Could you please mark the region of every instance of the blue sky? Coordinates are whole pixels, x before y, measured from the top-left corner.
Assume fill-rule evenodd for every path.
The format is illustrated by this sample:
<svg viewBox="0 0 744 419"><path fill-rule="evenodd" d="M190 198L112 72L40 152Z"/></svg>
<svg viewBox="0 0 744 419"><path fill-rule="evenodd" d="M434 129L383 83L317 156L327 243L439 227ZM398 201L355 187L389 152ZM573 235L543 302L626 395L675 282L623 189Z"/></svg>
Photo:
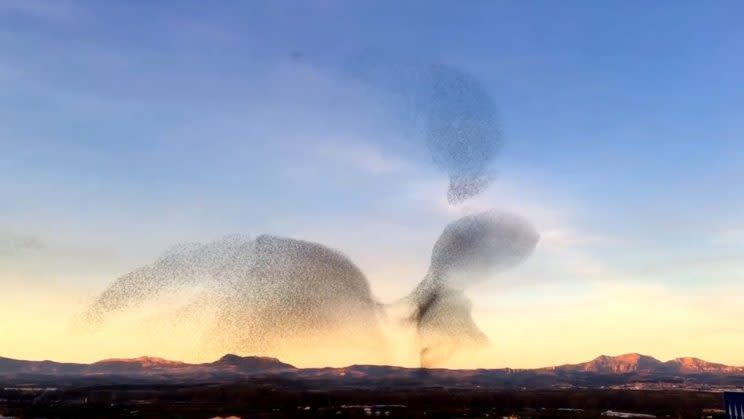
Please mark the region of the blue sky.
<svg viewBox="0 0 744 419"><path fill-rule="evenodd" d="M0 262L0 284L21 293L66 290L79 302L125 271L149 261L176 242L211 240L230 233L273 233L315 240L343 250L365 269L380 299L391 300L407 292L423 275L432 243L446 223L467 212L494 207L523 214L534 222L544 237L535 256L516 271L479 289L475 305L486 312L508 305L534 307L536 300L572 307L575 298L593 298L616 290L653 289L654 298L675 301L710 294L711 301L741 289L744 248L744 200L737 191L744 180L742 136L744 132L744 32L740 20L744 7L740 2L405 2L226 2L208 7L202 2L180 1L133 2L0 0ZM437 170L416 135L407 130L408 119L395 91L358 80L351 69L360 56L381 65L386 83L405 83L395 76L417 66L443 62L476 76L496 101L506 145L494 165L499 177L486 194L458 208L445 205L446 175ZM733 363L722 343L711 355ZM654 342L638 341L636 347L660 351ZM695 350L681 346L669 348L669 354ZM710 326L701 325L699 337L711 336ZM548 362L536 355L523 364ZM727 330L738 338L744 340L744 330ZM41 246L18 245L32 239ZM667 330L672 321L653 330Z"/></svg>

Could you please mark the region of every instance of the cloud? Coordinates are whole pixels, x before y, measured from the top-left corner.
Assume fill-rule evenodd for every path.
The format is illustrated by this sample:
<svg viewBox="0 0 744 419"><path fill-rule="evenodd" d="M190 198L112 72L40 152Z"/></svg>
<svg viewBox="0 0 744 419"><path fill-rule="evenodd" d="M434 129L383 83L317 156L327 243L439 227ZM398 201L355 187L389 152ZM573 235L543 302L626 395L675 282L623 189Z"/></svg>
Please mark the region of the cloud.
<svg viewBox="0 0 744 419"><path fill-rule="evenodd" d="M399 173L405 171L410 168L409 164L403 159L384 153L378 148L371 144L360 142L351 143L338 141L319 144L317 150L317 154L321 157L343 166L353 168L365 173L373 175L377 175Z"/></svg>
<svg viewBox="0 0 744 419"><path fill-rule="evenodd" d="M733 227L720 228L710 234L710 242L714 245L725 246L744 245L744 227L740 226L731 226Z"/></svg>
<svg viewBox="0 0 744 419"><path fill-rule="evenodd" d="M9 233L0 233L0 256L4 255L9 256L24 252L43 250L46 246L42 240L32 235L28 235Z"/></svg>
<svg viewBox="0 0 744 419"><path fill-rule="evenodd" d="M0 2L0 15L19 15L42 19L57 20L65 20L69 19L75 15L75 10L73 6L70 2L62 0L4 0Z"/></svg>

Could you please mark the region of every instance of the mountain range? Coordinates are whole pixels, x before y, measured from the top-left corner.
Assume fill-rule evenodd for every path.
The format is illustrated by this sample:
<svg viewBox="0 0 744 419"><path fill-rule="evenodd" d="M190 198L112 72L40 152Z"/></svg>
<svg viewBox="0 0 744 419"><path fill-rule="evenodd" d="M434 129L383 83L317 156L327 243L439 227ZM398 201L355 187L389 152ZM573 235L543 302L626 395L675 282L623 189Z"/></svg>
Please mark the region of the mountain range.
<svg viewBox="0 0 744 419"><path fill-rule="evenodd" d="M249 356L245 357L229 354L213 362L205 363L188 363L152 357L143 357L127 359L108 359L89 364L18 360L0 357L0 384L29 383L73 383L88 382L122 384L142 382L222 382L248 380L272 380L287 383L313 383L325 386L372 386L385 385L408 386L468 386L510 388L599 387L641 382L646 383L671 383L733 386L744 385L744 367L734 367L693 358L678 358L664 362L649 356L634 353L615 356L602 355L588 362L533 369L473 369L469 370L408 368L392 366L356 365L339 368L298 368L274 358Z"/></svg>
<svg viewBox="0 0 744 419"><path fill-rule="evenodd" d="M744 374L744 367L737 367L705 361L701 359L692 357L683 357L664 362L652 357L635 353L616 356L602 355L588 362L577 364L570 364L546 368L542 370L548 370L572 372L588 372L606 374L645 373L654 374Z"/></svg>

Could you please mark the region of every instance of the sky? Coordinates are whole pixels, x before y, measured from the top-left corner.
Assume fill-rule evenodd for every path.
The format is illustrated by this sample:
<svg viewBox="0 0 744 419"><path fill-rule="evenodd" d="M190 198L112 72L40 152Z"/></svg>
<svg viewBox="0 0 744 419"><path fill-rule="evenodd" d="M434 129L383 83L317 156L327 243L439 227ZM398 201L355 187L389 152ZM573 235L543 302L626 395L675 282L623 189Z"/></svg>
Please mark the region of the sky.
<svg viewBox="0 0 744 419"><path fill-rule="evenodd" d="M5 317L0 322L0 357L78 361L145 354L187 360L202 359L179 344L190 337L186 327L167 338L137 335L132 324L100 336L80 337L71 332L73 320L113 279L150 262L176 243L211 241L227 235L269 233L319 242L345 252L365 273L378 300L389 303L407 294L424 276L433 244L445 225L463 215L491 208L518 213L533 223L542 237L533 256L518 267L469 289L475 321L492 341L486 352L450 364L459 367L533 367L588 360L598 355L639 352L663 359L688 356L743 366L744 304L744 197L737 191L744 180L744 54L741 2L517 2L400 2L286 1L205 3L163 0L151 2L0 0L0 290ZM447 175L437 169L416 135L400 93L408 70L432 64L449 65L477 78L496 103L505 146L493 164L497 179L484 193L455 207L446 203ZM341 364L347 358L307 359L298 351L281 357L299 365ZM358 62L375 62L383 76L370 82L355 71Z"/></svg>

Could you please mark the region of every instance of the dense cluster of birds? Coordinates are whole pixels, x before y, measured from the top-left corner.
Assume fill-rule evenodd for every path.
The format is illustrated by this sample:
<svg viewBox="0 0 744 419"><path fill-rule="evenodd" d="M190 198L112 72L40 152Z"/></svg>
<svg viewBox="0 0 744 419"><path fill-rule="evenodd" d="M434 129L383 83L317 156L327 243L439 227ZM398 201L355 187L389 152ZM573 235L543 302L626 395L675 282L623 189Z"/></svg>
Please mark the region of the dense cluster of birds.
<svg viewBox="0 0 744 419"><path fill-rule="evenodd" d="M197 286L209 292L212 315L204 340L226 352L269 352L291 341L319 345L335 336L343 338L349 348L361 348L372 351L383 350L386 344L383 328L389 306L380 303L373 297L365 274L342 253L316 243L268 235L255 237L233 236L209 243L176 247L151 264L137 269L117 279L94 301L85 314L86 325L100 326L117 313L133 310L145 303L184 287ZM419 284L410 294L393 304L406 307L401 321L416 331L421 365L425 367L440 365L459 349L485 343L487 339L471 318L471 304L463 291L472 283L519 264L531 254L539 238L534 228L522 217L492 210L463 217L447 225L433 247L429 269ZM450 182L447 197L451 205L458 204L482 192L494 178L489 167L502 146L493 100L475 78L460 70L444 65L426 65L407 72L414 83L407 84L415 112L423 122L422 137L436 166L447 173Z"/></svg>
<svg viewBox="0 0 744 419"><path fill-rule="evenodd" d="M100 325L117 312L136 309L145 303L186 287L199 287L209 294L208 302L214 309L208 312L212 318L202 339L210 345L217 345L222 352L262 352L274 350L290 339L310 342L322 340L330 335L346 336L348 341L359 340L360 345L379 345L382 338L377 321L379 306L372 297L369 284L363 273L343 254L316 243L262 234L254 239L243 236L232 236L201 245L182 246L172 250L150 265L135 270L119 278L100 295L85 314L86 323L91 326ZM359 334L358 330L365 330L364 336Z"/></svg>

